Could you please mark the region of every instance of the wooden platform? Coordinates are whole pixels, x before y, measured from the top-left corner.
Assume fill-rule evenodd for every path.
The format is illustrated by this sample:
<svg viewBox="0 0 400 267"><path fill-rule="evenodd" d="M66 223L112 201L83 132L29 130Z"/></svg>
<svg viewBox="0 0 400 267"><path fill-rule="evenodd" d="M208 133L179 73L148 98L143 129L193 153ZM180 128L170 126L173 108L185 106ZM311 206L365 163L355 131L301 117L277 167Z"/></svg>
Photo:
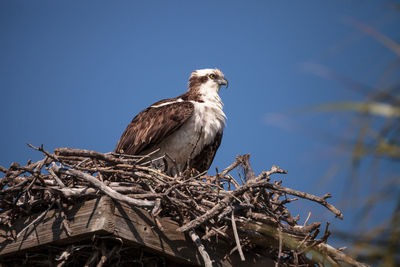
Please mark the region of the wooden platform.
<svg viewBox="0 0 400 267"><path fill-rule="evenodd" d="M7 257L23 254L27 251L39 250L51 245L70 244L91 238L95 235L111 235L121 238L125 244L145 250L154 254L167 257L178 265L185 265L202 266L203 262L191 239L184 234L176 231L179 224L165 217L160 220L163 230L159 229L153 218L147 211L126 205L122 203L116 203L108 197L102 197L97 199L89 200L78 205L71 207L66 213L72 235L68 236L62 224L62 218L59 211L51 210L44 214L37 214L20 220L11 228L18 233L38 217L43 217L28 228L14 241L0 237L0 262ZM233 247L221 241L211 243L204 241L206 248L214 262L214 266L274 266L274 262L269 257L251 252L245 252L246 261L242 263L236 251L228 259L223 258ZM4 234L12 229L2 228L0 233Z"/></svg>

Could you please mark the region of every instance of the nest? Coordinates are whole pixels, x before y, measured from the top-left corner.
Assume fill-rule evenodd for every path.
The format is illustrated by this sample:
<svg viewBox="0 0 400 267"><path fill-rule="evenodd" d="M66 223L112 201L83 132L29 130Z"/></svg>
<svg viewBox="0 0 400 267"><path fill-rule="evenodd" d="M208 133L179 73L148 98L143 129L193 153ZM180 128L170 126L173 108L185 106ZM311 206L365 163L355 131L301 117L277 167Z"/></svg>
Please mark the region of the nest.
<svg viewBox="0 0 400 267"><path fill-rule="evenodd" d="M177 230L188 234L200 253L205 266L212 266L212 261L202 241L207 240L216 241L223 240L232 246L229 254L238 253L242 261L246 261L246 251L265 250L278 265L297 266L339 265L366 266L345 254L341 249L337 249L327 244L330 233L328 229L329 223L322 228L319 222L308 223L309 217L303 225L298 224L299 216L293 217L285 205L300 198L315 202L325 207L337 217L342 218L342 212L326 201L332 195L317 196L282 186L282 181L274 181L270 176L288 173L276 166L257 175L253 172L249 162L249 155L238 156L235 162L222 171L213 176L189 170L177 177L171 177L153 167L149 156L134 156L111 153L104 154L98 152L78 149L60 148L51 153L40 147L31 147L43 153L43 159L36 162L29 162L24 166L14 163L8 169L0 166L0 170L5 175L0 181L0 226L8 229L3 239L14 240L42 218L47 211L58 208L63 215L63 208L78 202L106 195L117 201L145 209L153 216L159 229L164 230L159 218L170 217L181 225ZM94 256L93 252L87 260L87 266L109 264L121 258L121 251L113 247L107 251L103 248ZM70 255L83 253L84 249L75 251L70 247L62 251L51 260L60 266L68 266ZM20 218L34 214L42 214L19 232L13 231L13 224ZM64 218L63 225L66 232L70 231L67 218ZM98 240L90 245L100 247ZM237 179L231 174L236 169Z"/></svg>

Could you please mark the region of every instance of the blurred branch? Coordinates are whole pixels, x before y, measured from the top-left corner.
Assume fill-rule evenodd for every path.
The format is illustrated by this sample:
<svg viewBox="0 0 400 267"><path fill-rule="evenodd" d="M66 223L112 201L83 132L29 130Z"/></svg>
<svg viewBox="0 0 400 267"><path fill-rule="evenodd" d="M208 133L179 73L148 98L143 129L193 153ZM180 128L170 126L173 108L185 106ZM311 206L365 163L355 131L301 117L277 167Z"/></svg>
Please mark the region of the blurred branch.
<svg viewBox="0 0 400 267"><path fill-rule="evenodd" d="M360 113L367 113L373 115L381 116L386 117L393 117L400 118L400 107L394 106L389 104L376 102L367 103L363 102L354 102L349 101L345 102L339 102L329 103L318 106L314 108L315 110L326 111L356 111Z"/></svg>
<svg viewBox="0 0 400 267"><path fill-rule="evenodd" d="M375 91L375 88L345 76L340 73L336 72L324 65L310 62L308 62L301 65L304 70L311 73L323 78L327 78L334 81L338 82L343 85L347 88L358 93L365 95L372 91Z"/></svg>
<svg viewBox="0 0 400 267"><path fill-rule="evenodd" d="M385 46L399 56L400 56L400 45L396 43L396 42L372 27L368 25L354 19L348 19L349 23L356 27L358 29L362 32L369 35Z"/></svg>
<svg viewBox="0 0 400 267"><path fill-rule="evenodd" d="M349 135L345 141L343 136L336 145L348 148L351 142L351 164L349 179L344 185L345 190L344 199L354 204L354 198L358 191L363 202L354 216L357 223L356 227L350 232L341 233L335 232L338 237L353 242L352 254L359 260L364 260L375 266L400 266L400 191L398 179L398 164L400 160L400 87L398 74L400 69L400 44L374 28L354 19L346 20L361 32L370 36L397 55L383 69L381 74L377 73L377 82L374 86L366 85L345 76L322 65L311 63L304 64L304 68L315 74L338 82L347 88L365 95L363 100L328 103L308 108L312 111L353 112L355 118L349 126L347 131ZM341 134L345 136L344 132L346 124L342 122ZM399 5L392 5L392 8L398 9ZM384 162L380 159L390 159ZM385 220L384 224L378 224ZM368 227L366 231L363 227ZM367 187L370 191L366 192Z"/></svg>

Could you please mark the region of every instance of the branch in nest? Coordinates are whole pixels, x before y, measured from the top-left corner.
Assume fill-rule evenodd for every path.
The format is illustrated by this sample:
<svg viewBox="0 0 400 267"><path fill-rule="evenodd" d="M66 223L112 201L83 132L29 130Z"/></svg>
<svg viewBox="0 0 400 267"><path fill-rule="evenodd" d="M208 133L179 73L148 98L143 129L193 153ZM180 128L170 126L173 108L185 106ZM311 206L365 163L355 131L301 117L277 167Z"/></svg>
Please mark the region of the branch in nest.
<svg viewBox="0 0 400 267"><path fill-rule="evenodd" d="M56 166L50 167L57 173L64 174L76 177L87 181L93 186L112 198L135 206L144 207L154 207L154 201L134 199L127 196L119 193L107 186L96 178L90 175L80 171L71 169L67 169Z"/></svg>
<svg viewBox="0 0 400 267"><path fill-rule="evenodd" d="M342 212L332 205L327 202L326 198L330 197L330 194L327 194L322 197L320 197L293 189L284 187L280 185L276 184L268 183L267 188L273 189L278 191L287 193L288 194L293 195L316 202L324 206L338 217L343 220L343 216Z"/></svg>
<svg viewBox="0 0 400 267"><path fill-rule="evenodd" d="M208 267L212 267L212 262L204 246L201 241L200 237L198 236L194 230L190 230L189 233L189 235L196 246L199 252L202 257L204 262L204 266Z"/></svg>

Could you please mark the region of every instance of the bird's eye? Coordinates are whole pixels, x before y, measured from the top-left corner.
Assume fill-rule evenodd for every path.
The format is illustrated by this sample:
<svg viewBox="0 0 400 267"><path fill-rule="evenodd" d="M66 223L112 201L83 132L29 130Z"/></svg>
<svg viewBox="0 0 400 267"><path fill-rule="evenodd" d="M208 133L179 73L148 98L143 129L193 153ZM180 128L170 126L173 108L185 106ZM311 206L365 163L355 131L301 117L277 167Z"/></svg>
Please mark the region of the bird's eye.
<svg viewBox="0 0 400 267"><path fill-rule="evenodd" d="M210 74L209 76L211 79L215 79L216 76L214 74Z"/></svg>

